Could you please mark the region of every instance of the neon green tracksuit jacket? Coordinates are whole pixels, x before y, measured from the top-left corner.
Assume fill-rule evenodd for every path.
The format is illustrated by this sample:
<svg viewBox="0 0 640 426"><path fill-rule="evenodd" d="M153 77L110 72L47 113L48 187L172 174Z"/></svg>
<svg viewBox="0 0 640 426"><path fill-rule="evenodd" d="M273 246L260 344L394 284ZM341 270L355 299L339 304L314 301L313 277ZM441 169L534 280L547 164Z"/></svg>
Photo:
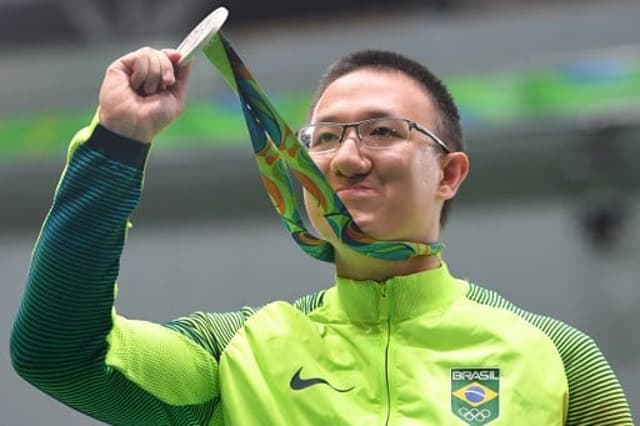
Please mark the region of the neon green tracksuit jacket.
<svg viewBox="0 0 640 426"><path fill-rule="evenodd" d="M105 422L117 425L485 425L632 425L631 414L618 380L590 337L554 319L525 312L491 291L450 276L445 264L438 269L390 279L384 283L356 282L338 277L333 287L291 303L275 302L257 309L247 308L231 313L197 313L161 325L127 319L114 312L115 284L129 216L139 201L148 146L118 137L95 123L77 134L70 149L69 160L35 248L26 291L14 325L10 352L15 369L31 383L68 405Z"/></svg>

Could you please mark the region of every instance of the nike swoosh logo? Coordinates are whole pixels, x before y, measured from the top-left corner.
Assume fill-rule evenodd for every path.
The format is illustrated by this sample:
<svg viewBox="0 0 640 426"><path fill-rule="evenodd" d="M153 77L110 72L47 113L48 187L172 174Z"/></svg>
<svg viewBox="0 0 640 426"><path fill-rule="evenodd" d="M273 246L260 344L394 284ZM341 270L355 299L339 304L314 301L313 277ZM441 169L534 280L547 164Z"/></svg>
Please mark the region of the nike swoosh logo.
<svg viewBox="0 0 640 426"><path fill-rule="evenodd" d="M322 378L312 378L304 379L299 375L304 367L300 367L293 375L290 381L290 388L297 391L302 390L315 385L322 384L326 385L336 391L341 393L348 392L354 389L354 387L347 388L343 389L337 388L329 383L328 381Z"/></svg>

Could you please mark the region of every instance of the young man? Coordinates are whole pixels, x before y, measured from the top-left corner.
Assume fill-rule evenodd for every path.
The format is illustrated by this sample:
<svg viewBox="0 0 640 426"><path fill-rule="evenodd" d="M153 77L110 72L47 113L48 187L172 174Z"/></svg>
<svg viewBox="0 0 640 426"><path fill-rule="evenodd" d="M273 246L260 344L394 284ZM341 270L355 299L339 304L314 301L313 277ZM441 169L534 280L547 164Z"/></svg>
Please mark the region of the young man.
<svg viewBox="0 0 640 426"><path fill-rule="evenodd" d="M129 216L137 205L149 143L183 108L189 68L178 68L179 53L145 48L120 58L108 68L100 94L100 110L93 124L73 138L68 164L35 249L29 281L12 335L11 354L15 369L30 382L66 404L103 421L119 425L483 425L632 425L630 410L615 375L590 337L558 321L523 311L494 293L451 276L439 256L420 256L389 262L357 254L332 235L311 195L306 197L306 206L315 228L335 247L336 285L290 304L279 302L222 314L197 313L162 325L126 319L114 313L114 289ZM445 87L424 66L389 52L361 52L339 60L324 76L307 126L299 132L299 137L361 229L376 240L438 241L445 203L454 197L468 170L468 158L464 155L458 113Z"/></svg>

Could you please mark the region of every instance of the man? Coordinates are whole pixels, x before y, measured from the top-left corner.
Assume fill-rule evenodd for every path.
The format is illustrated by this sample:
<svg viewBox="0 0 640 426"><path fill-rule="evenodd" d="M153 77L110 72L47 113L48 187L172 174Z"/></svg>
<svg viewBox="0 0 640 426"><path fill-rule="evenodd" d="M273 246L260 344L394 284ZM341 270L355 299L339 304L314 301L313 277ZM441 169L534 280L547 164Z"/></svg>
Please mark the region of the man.
<svg viewBox="0 0 640 426"><path fill-rule="evenodd" d="M377 260L354 252L331 233L312 195L305 196L307 210L316 229L335 247L336 285L290 304L279 302L222 314L197 313L162 325L125 319L114 312L114 289L129 216L138 202L149 143L183 108L189 67L178 68L179 53L144 48L120 58L108 68L100 93L100 109L93 124L74 137L67 166L34 252L28 286L12 333L11 354L15 369L26 379L60 401L103 421L120 425L483 425L632 425L631 413L617 379L591 338L558 321L521 310L494 293L451 276L439 256L418 256L398 261ZM401 240L431 243L438 240L446 202L454 197L468 170L457 109L443 84L422 66L397 54L376 51L355 53L338 61L325 75L311 111L310 123L298 135L361 229L376 240Z"/></svg>

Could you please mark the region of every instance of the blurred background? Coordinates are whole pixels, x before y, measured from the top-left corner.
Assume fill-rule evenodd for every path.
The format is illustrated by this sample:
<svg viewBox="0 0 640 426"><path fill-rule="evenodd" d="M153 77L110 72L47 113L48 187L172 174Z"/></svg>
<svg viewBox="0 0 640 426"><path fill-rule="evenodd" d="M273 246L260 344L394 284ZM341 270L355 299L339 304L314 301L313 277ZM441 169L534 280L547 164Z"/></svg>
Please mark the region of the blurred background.
<svg viewBox="0 0 640 426"><path fill-rule="evenodd" d="M526 309L555 317L592 334L616 371L636 415L640 410L640 340L637 331L640 320L640 68L640 5L637 1L447 0L328 0L313 2L236 0L227 3L199 0L0 0L0 317L0 425L98 425L28 386L11 369L8 351L10 328L23 291L30 253L64 163L67 141L92 118L104 69L116 57L140 46L175 47L198 21L220 4L231 10L224 32L293 127L302 125L314 85L325 67L347 52L370 47L400 51L428 65L448 83L462 111L472 165L470 177L457 200L443 238L447 246L445 257L454 274L495 290ZM244 305L258 306L276 299L289 300L332 285L332 267L307 258L286 235L260 184L237 100L202 55L196 61L187 112L155 143L146 178L146 189L123 257L118 308L126 316L162 322L196 310L229 311Z"/></svg>

